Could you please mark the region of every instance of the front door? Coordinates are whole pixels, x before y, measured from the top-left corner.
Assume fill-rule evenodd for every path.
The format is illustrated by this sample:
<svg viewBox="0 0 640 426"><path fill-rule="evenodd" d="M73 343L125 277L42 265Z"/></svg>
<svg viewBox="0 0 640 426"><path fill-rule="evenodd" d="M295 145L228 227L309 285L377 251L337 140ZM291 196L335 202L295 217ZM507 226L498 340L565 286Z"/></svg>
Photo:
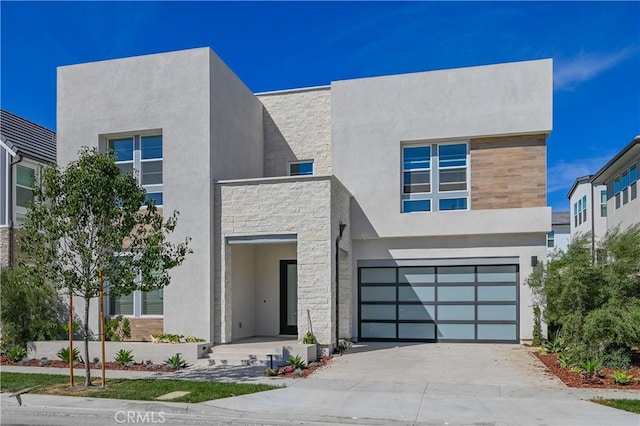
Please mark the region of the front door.
<svg viewBox="0 0 640 426"><path fill-rule="evenodd" d="M287 335L298 335L297 326L297 265L296 260L280 260L280 334Z"/></svg>

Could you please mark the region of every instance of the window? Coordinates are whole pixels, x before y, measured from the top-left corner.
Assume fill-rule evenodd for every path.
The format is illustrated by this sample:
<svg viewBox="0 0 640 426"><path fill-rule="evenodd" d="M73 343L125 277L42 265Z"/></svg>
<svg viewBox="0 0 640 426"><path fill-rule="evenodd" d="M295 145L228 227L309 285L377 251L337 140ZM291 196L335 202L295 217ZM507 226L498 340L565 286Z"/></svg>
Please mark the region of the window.
<svg viewBox="0 0 640 426"><path fill-rule="evenodd" d="M616 209L623 205L627 204L629 201L637 198L637 183L638 179L637 172L637 164L633 164L628 168L622 171L623 172L614 179L614 187L615 207Z"/></svg>
<svg viewBox="0 0 640 426"><path fill-rule="evenodd" d="M34 190L36 182L36 169L22 164L16 164L15 204L16 206L15 213L15 221L16 225L23 225L26 212L29 205L34 199Z"/></svg>
<svg viewBox="0 0 640 426"><path fill-rule="evenodd" d="M450 210L467 210L469 193L468 188L468 146L465 142L455 144L434 144L414 146L405 146L402 150L402 213L414 212L443 211Z"/></svg>
<svg viewBox="0 0 640 426"><path fill-rule="evenodd" d="M606 190L602 190L600 195L601 195L600 209L601 217L607 217L607 192Z"/></svg>
<svg viewBox="0 0 640 426"><path fill-rule="evenodd" d="M577 203L574 203L574 227L586 222L587 218L587 199L586 195L579 199Z"/></svg>
<svg viewBox="0 0 640 426"><path fill-rule="evenodd" d="M554 248L555 244L555 233L552 229L547 235L547 247L550 248Z"/></svg>
<svg viewBox="0 0 640 426"><path fill-rule="evenodd" d="M109 140L108 148L112 150L116 156L116 163L123 173L133 174L136 170L136 177L139 181L141 185L147 192L147 196L145 202L152 199L158 207L163 204L163 150L162 135L156 135L144 136L137 135L129 137Z"/></svg>
<svg viewBox="0 0 640 426"><path fill-rule="evenodd" d="M149 315L159 316L163 315L163 289L157 289L145 292L137 290L128 295L116 297L109 297L108 315L113 316L121 315L137 317Z"/></svg>
<svg viewBox="0 0 640 426"><path fill-rule="evenodd" d="M292 176L313 175L313 161L303 161L299 162L289 163L289 175Z"/></svg>

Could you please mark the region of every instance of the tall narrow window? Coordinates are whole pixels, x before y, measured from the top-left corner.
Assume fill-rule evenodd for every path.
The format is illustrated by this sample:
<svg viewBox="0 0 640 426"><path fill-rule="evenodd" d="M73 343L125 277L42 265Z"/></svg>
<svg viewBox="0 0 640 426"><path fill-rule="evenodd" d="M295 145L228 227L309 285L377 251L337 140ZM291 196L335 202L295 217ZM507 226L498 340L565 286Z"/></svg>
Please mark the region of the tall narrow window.
<svg viewBox="0 0 640 426"><path fill-rule="evenodd" d="M601 217L606 217L607 215L607 192L606 190L602 190L600 196L601 194L600 209L601 213Z"/></svg>
<svg viewBox="0 0 640 426"><path fill-rule="evenodd" d="M552 229L547 235L547 247L550 248L554 248L555 244L555 233Z"/></svg>
<svg viewBox="0 0 640 426"><path fill-rule="evenodd" d="M16 165L16 166L15 202L16 203L15 216L15 221L16 225L23 225L27 208L34 199L34 191L36 180L36 169L20 164Z"/></svg>
<svg viewBox="0 0 640 426"><path fill-rule="evenodd" d="M109 149L113 150L116 157L116 163L123 173L128 173L135 174L141 185L147 192L146 200L152 199L158 207L163 204L163 143L161 135L142 136L136 135L131 137L115 139L109 140Z"/></svg>
<svg viewBox="0 0 640 426"><path fill-rule="evenodd" d="M637 198L637 186L638 176L637 165L630 166L629 173L630 195L630 199L633 200Z"/></svg>

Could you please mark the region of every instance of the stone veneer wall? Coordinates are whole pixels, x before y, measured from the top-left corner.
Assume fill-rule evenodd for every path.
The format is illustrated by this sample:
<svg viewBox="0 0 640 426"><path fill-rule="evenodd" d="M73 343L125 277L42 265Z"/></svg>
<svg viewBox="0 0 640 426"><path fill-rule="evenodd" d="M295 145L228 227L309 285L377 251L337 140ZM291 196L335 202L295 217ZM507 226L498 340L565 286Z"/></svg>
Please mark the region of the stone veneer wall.
<svg viewBox="0 0 640 426"><path fill-rule="evenodd" d="M310 176L273 180L263 179L223 182L216 185L216 223L215 242L220 256L216 262L215 281L215 342L229 342L231 338L231 309L232 305L231 252L225 237L238 236L259 236L279 234L297 234L298 288L298 318L306 318L306 310L310 311L313 330L320 344L330 344L336 339L333 320L335 316L335 298L331 297L334 286L334 257L332 236L337 224L333 224L331 206L332 186L338 184L335 178L327 176L317 177ZM300 337L308 331L306 321L301 321L298 331Z"/></svg>
<svg viewBox="0 0 640 426"><path fill-rule="evenodd" d="M533 135L476 139L472 139L470 146L471 170L471 210L537 207L546 207L546 135Z"/></svg>
<svg viewBox="0 0 640 426"><path fill-rule="evenodd" d="M131 341L151 341L151 334L163 334L163 318L129 318L131 329Z"/></svg>
<svg viewBox="0 0 640 426"><path fill-rule="evenodd" d="M8 266L10 263L9 255L10 257L10 238L11 228L0 228L0 266Z"/></svg>
<svg viewBox="0 0 640 426"><path fill-rule="evenodd" d="M279 176L285 176L289 175L288 166L289 162L300 160L314 160L314 175L331 174L331 93L329 87L256 95L263 104L265 109L263 114L264 136L264 176L268 177Z"/></svg>

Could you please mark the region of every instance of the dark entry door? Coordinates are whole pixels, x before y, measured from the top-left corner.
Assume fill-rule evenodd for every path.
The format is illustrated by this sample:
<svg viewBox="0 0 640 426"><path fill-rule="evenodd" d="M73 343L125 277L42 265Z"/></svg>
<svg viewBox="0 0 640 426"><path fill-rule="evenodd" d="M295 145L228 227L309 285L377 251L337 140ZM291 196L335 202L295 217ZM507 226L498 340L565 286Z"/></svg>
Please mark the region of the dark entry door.
<svg viewBox="0 0 640 426"><path fill-rule="evenodd" d="M296 260L280 260L280 334L287 335L298 335L297 324L297 264Z"/></svg>

